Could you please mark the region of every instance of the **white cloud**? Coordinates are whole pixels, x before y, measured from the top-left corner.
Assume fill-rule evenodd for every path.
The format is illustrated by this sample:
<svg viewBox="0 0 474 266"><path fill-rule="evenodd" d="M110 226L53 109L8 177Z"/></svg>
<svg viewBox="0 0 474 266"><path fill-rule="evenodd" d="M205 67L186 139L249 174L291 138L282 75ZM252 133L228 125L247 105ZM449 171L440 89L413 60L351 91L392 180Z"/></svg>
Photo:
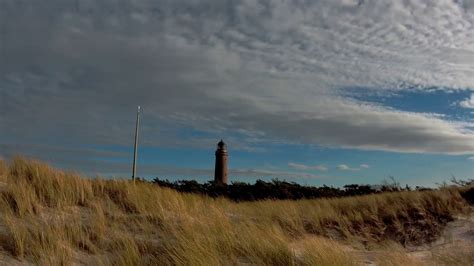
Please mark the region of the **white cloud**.
<svg viewBox="0 0 474 266"><path fill-rule="evenodd" d="M474 109L472 108L474 108L474 94L470 94L472 95L468 98L460 102L459 105L464 108Z"/></svg>
<svg viewBox="0 0 474 266"><path fill-rule="evenodd" d="M337 166L337 169L343 171L358 171L361 169L357 168L352 168L345 164L341 164Z"/></svg>
<svg viewBox="0 0 474 266"><path fill-rule="evenodd" d="M231 169L230 174L234 176L244 176L263 177L267 177L287 179L289 178L292 179L332 179L335 177L322 176L309 173L295 172L281 171L277 170L257 169Z"/></svg>
<svg viewBox="0 0 474 266"><path fill-rule="evenodd" d="M288 166L295 169L302 170L314 170L323 171L327 171L328 169L326 166L322 165L309 165L294 163L290 162L289 164L288 162Z"/></svg>
<svg viewBox="0 0 474 266"><path fill-rule="evenodd" d="M337 169L343 171L359 171L361 170L370 168L370 166L366 164L362 164L358 166L360 167L351 167L346 164L341 164L337 166Z"/></svg>

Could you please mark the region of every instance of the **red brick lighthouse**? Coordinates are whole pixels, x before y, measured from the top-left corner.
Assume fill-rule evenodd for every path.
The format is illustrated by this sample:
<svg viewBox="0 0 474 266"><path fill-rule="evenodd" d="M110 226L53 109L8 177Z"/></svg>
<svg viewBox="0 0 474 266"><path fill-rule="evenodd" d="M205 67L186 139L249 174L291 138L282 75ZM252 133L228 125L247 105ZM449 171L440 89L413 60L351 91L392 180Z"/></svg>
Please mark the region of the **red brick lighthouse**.
<svg viewBox="0 0 474 266"><path fill-rule="evenodd" d="M228 176L227 159L228 155L227 151L227 147L225 143L224 143L222 139L217 145L217 149L215 153L216 158L215 165L215 174L214 181L217 183L223 184L227 184L228 180Z"/></svg>

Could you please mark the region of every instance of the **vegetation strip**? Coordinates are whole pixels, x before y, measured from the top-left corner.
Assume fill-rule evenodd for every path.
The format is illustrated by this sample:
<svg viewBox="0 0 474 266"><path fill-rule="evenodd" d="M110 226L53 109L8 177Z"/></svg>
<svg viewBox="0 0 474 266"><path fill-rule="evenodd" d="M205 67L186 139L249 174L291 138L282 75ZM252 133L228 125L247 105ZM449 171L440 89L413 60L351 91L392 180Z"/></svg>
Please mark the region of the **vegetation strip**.
<svg viewBox="0 0 474 266"><path fill-rule="evenodd" d="M357 265L364 262L345 248L348 244L361 249L376 249L389 243L399 246L425 243L434 240L445 224L458 214L465 213L469 206L464 196L472 195L472 189L452 187L429 191L408 191L339 198L308 200L270 200L238 203L224 198L211 198L206 196L179 192L144 182L133 182L122 180L89 179L73 173L56 170L43 163L17 158L9 164L0 161L0 181L3 187L0 191L0 257L3 261L16 260L41 264L66 264L70 263L124 265L154 264L165 265L215 265L247 263L258 265ZM391 256L402 260L409 259L391 252ZM388 255L382 252L379 259Z"/></svg>

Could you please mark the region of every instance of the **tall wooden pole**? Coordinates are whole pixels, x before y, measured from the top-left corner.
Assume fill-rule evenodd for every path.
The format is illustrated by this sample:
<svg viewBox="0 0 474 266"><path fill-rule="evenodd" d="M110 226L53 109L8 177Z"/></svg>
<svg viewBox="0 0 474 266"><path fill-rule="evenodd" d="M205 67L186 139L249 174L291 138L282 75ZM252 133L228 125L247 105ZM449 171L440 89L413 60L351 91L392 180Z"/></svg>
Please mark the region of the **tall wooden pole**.
<svg viewBox="0 0 474 266"><path fill-rule="evenodd" d="M136 123L135 137L134 152L133 163L132 176L132 180L135 181L136 177L137 156L138 146L139 127L140 119L140 106L138 106L137 116Z"/></svg>

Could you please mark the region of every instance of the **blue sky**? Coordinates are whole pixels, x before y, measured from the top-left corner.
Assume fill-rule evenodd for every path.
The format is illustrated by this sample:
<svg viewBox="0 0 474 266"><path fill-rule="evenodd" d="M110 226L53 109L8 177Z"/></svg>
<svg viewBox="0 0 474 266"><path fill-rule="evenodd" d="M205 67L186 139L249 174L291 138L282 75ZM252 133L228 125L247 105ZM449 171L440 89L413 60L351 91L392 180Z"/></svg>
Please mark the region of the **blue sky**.
<svg viewBox="0 0 474 266"><path fill-rule="evenodd" d="M212 178L215 145L222 138L229 144L231 180L252 182L258 178L280 178L304 184L341 186L350 183L379 183L391 175L403 184L432 186L451 177L472 178L474 158L474 5L473 1L383 0L299 0L155 1L149 0L57 1L4 0L0 2L0 156L9 159L16 153L49 162L59 168L76 170L91 175L130 177L135 114L137 105L143 106L138 174L145 177L194 178L204 181Z"/></svg>

